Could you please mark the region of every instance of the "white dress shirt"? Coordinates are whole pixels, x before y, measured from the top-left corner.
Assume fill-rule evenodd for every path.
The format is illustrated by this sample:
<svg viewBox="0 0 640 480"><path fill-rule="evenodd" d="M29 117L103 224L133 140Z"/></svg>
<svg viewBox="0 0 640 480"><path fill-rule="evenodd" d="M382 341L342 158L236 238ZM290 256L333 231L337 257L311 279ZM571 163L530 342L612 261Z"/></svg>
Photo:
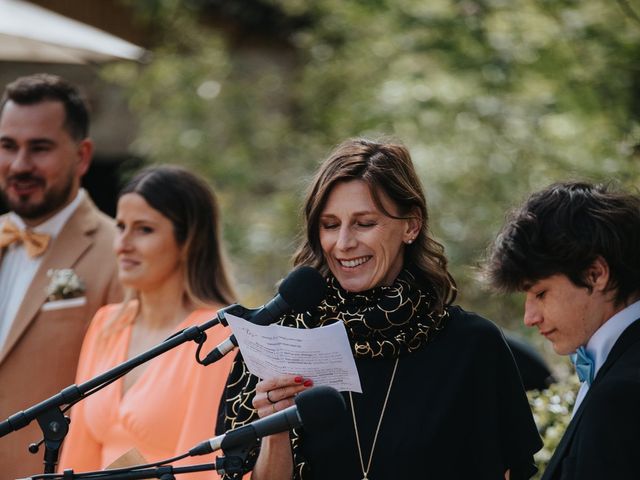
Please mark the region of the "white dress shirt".
<svg viewBox="0 0 640 480"><path fill-rule="evenodd" d="M0 350L3 347L18 310L23 301L33 279L42 262L44 255L33 258L29 257L22 243L14 243L8 246L0 262ZM51 235L51 245L68 220L78 207L86 195L84 190L80 189L73 201L52 217L31 230ZM24 222L15 212L9 212L8 217L21 229L25 228Z"/></svg>
<svg viewBox="0 0 640 480"><path fill-rule="evenodd" d="M618 312L603 324L592 336L585 347L586 351L594 362L594 379L602 366L605 362L612 348L625 329L636 320L640 318L640 300ZM572 415L576 412L580 404L586 395L589 388L588 382L582 382L574 406Z"/></svg>

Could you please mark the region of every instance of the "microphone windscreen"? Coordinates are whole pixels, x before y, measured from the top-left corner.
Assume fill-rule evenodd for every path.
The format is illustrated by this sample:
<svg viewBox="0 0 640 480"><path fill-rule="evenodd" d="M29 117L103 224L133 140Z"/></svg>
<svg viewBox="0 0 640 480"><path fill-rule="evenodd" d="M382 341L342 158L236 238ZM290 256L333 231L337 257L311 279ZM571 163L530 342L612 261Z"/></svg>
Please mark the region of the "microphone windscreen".
<svg viewBox="0 0 640 480"><path fill-rule="evenodd" d="M311 267L305 266L301 266L289 273L280 285L278 292L283 299L295 313L302 313L307 311L320 304L326 295L326 284L325 280L317 270Z"/></svg>
<svg viewBox="0 0 640 480"><path fill-rule="evenodd" d="M317 386L304 391L296 396L295 402L302 425L307 432L313 433L325 430L330 426L337 422L342 421L346 411L346 404L341 394L334 388L327 386Z"/></svg>

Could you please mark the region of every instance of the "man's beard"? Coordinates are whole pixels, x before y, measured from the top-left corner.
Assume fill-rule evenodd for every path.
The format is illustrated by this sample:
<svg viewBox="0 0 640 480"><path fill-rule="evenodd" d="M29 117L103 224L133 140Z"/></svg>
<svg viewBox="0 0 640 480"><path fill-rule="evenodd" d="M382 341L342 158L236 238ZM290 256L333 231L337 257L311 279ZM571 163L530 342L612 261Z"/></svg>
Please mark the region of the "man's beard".
<svg viewBox="0 0 640 480"><path fill-rule="evenodd" d="M64 204L68 202L73 186L73 179L70 175L67 182L60 188L49 190L45 192L42 200L37 203L30 203L28 195L12 199L2 190L0 190L0 196L9 209L22 218L32 220L44 217L58 211ZM25 179L32 178L29 174Z"/></svg>

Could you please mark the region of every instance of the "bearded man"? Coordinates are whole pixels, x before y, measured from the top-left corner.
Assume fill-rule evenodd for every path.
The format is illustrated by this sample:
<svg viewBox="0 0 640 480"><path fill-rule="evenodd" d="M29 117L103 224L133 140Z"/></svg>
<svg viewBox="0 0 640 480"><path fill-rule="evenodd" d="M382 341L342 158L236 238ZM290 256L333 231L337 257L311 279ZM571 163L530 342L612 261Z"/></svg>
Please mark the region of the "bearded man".
<svg viewBox="0 0 640 480"><path fill-rule="evenodd" d="M118 301L121 297L112 245L115 233L114 221L98 210L81 186L81 178L88 171L93 151L93 142L88 138L89 118L87 106L77 88L56 75L38 74L20 78L7 86L0 102L0 194L11 211L0 217L0 386L0 421L53 395L73 382L81 343L88 323L100 306ZM29 454L28 445L43 438L36 421L0 439L0 470L3 478L16 478L42 472L42 447L38 456Z"/></svg>

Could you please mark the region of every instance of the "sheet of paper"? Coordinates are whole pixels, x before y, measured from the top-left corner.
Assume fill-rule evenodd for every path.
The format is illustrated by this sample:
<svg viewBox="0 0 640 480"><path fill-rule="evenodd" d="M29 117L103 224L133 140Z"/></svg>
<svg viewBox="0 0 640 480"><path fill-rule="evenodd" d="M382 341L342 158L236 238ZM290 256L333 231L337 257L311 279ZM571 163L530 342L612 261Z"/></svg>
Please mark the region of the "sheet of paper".
<svg viewBox="0 0 640 480"><path fill-rule="evenodd" d="M362 392L359 377L343 322L337 322L327 326L310 329L301 329L272 325L265 326L257 325L227 313L225 317L238 342L239 347L249 371L260 378L265 379L281 374L293 374L312 379L315 385L328 385L340 391Z"/></svg>

